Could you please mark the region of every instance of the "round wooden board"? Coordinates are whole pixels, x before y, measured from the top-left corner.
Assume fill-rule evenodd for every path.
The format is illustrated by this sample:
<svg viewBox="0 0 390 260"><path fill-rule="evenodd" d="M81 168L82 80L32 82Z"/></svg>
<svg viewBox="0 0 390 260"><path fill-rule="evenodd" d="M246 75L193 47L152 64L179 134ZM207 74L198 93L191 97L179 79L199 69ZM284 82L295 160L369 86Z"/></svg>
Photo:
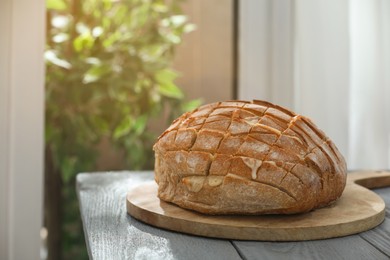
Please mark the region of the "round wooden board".
<svg viewBox="0 0 390 260"><path fill-rule="evenodd" d="M179 232L202 236L228 239L270 241L296 241L322 239L344 236L368 230L378 225L384 220L385 212L385 203L377 194L359 185L364 185L371 188L385 186L390 184L390 172L360 172L349 174L347 185L341 198L331 206L313 211L308 213L292 215L279 215L245 216L238 215L230 216L210 216L181 208L173 204L162 201L157 197L157 185L153 182L144 183L128 192L127 197L127 212L136 219L154 226Z"/></svg>

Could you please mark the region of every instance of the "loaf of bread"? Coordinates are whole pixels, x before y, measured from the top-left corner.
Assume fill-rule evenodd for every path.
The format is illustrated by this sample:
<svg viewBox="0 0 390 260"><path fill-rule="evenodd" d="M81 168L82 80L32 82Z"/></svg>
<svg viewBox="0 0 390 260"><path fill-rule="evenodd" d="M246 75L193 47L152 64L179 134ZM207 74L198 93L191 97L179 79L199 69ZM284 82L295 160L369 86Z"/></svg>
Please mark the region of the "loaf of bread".
<svg viewBox="0 0 390 260"><path fill-rule="evenodd" d="M305 212L328 205L340 197L346 185L346 162L332 141L309 119L279 106L264 101L254 100L253 102L239 101L219 102L202 106L195 110L184 114L173 122L171 126L160 136L154 146L155 156L155 179L158 185L158 195L160 199L176 204L181 207L207 214L289 214Z"/></svg>

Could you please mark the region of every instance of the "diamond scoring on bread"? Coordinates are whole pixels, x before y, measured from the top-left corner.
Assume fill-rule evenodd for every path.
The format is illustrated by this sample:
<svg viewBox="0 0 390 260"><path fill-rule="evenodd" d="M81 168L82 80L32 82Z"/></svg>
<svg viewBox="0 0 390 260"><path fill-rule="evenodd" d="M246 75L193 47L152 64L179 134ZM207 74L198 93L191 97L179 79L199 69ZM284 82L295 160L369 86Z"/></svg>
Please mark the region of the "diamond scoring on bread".
<svg viewBox="0 0 390 260"><path fill-rule="evenodd" d="M255 100L251 102L245 101L228 101L209 104L184 114L173 122L171 126L160 136L154 146L155 156L155 179L158 184L158 195L160 199L177 204L181 207L207 214L289 214L305 212L328 205L340 197L346 185L346 162L332 141L309 119L277 105L265 101Z"/></svg>

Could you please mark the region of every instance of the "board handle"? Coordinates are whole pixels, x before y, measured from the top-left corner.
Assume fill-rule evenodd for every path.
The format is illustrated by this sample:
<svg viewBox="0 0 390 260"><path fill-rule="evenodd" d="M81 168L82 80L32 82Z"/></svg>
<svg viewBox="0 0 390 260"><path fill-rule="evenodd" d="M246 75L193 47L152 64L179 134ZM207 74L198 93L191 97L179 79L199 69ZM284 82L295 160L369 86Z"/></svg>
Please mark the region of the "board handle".
<svg viewBox="0 0 390 260"><path fill-rule="evenodd" d="M390 171L385 171L379 170L381 171L353 171L348 173L348 181L359 185L369 189L381 188L390 186Z"/></svg>

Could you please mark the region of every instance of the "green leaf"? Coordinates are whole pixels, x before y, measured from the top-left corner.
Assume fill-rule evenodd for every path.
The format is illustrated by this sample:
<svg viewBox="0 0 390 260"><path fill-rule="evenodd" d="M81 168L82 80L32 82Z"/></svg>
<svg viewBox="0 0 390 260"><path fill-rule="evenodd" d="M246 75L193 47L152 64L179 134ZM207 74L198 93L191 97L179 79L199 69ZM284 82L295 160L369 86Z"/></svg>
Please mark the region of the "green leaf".
<svg viewBox="0 0 390 260"><path fill-rule="evenodd" d="M73 44L73 46L76 52L80 52L83 50L88 49L86 50L91 49L94 43L94 40L90 33L91 32L85 32L74 39Z"/></svg>
<svg viewBox="0 0 390 260"><path fill-rule="evenodd" d="M73 46L76 51L79 52L82 50L83 46L83 39L80 35L79 37L75 38L73 42Z"/></svg>
<svg viewBox="0 0 390 260"><path fill-rule="evenodd" d="M102 134L106 134L109 133L109 129L108 122L101 117L99 116L94 116L92 119L92 121L94 125Z"/></svg>
<svg viewBox="0 0 390 260"><path fill-rule="evenodd" d="M114 1L110 0L103 0L103 5L105 10L110 10L112 7L112 2Z"/></svg>
<svg viewBox="0 0 390 260"><path fill-rule="evenodd" d="M144 132L148 118L148 116L146 115L142 115L137 118L134 125L134 130L137 135L141 135Z"/></svg>
<svg viewBox="0 0 390 260"><path fill-rule="evenodd" d="M102 25L104 29L108 30L110 28L111 24L111 19L105 16L106 17L102 17Z"/></svg>
<svg viewBox="0 0 390 260"><path fill-rule="evenodd" d="M62 11L67 9L66 3L63 0L46 0L46 8L50 10Z"/></svg>
<svg viewBox="0 0 390 260"><path fill-rule="evenodd" d="M163 4L164 3L160 3L156 2L158 3L152 3L152 9L157 12L165 13L169 10L168 9L167 5Z"/></svg>
<svg viewBox="0 0 390 260"><path fill-rule="evenodd" d="M197 28L198 27L194 24L186 24L184 27L183 31L185 32L183 33L188 33L196 30Z"/></svg>
<svg viewBox="0 0 390 260"><path fill-rule="evenodd" d="M70 156L71 157L66 157L62 159L61 166L62 178L65 183L69 183L69 181L73 178L76 173L75 172L75 167L77 160L77 158Z"/></svg>
<svg viewBox="0 0 390 260"><path fill-rule="evenodd" d="M172 24L176 27L183 25L188 19L187 16L183 15L174 15L170 17L170 20Z"/></svg>
<svg viewBox="0 0 390 260"><path fill-rule="evenodd" d="M163 69L165 70L161 70L157 72L156 71L155 78L159 83L169 83L174 81L177 77L178 76L176 72L172 70L168 69Z"/></svg>
<svg viewBox="0 0 390 260"><path fill-rule="evenodd" d="M102 63L100 59L95 57L89 57L85 59L85 60L87 64L96 65L101 65Z"/></svg>
<svg viewBox="0 0 390 260"><path fill-rule="evenodd" d="M165 69L156 73L155 78L155 79L159 85L158 89L160 94L167 97L179 99L183 98L184 96L183 92L175 85L173 81L177 78L177 73L169 69Z"/></svg>
<svg viewBox="0 0 390 260"><path fill-rule="evenodd" d="M64 33L60 33L55 35L54 35L52 39L53 41L53 42L57 43L61 43L67 41L69 38L69 34Z"/></svg>
<svg viewBox="0 0 390 260"><path fill-rule="evenodd" d="M101 66L97 65L99 66L94 66L92 67L84 74L83 79L83 83L86 84L94 82L98 80L103 76L106 71L106 67L105 66Z"/></svg>
<svg viewBox="0 0 390 260"><path fill-rule="evenodd" d="M58 137L58 130L53 126L49 124L46 124L45 127L45 142L48 143L53 142L51 141L56 141Z"/></svg>
<svg viewBox="0 0 390 260"><path fill-rule="evenodd" d="M45 60L55 65L66 69L70 69L72 66L68 61L58 58L56 54L53 50L47 50L46 52L45 50L44 56Z"/></svg>
<svg viewBox="0 0 390 260"><path fill-rule="evenodd" d="M139 56L143 61L148 62L153 62L155 63L161 61L161 57L164 53L166 50L164 45L158 44L152 44L154 45L144 46L139 50Z"/></svg>
<svg viewBox="0 0 390 260"><path fill-rule="evenodd" d="M90 29L86 24L82 22L78 22L76 25L76 31L80 34L85 34L90 33Z"/></svg>
<svg viewBox="0 0 390 260"><path fill-rule="evenodd" d="M115 16L113 17L115 22L118 24L124 23L123 22L127 15L129 15L128 11L130 10L125 6L123 4L116 9Z"/></svg>
<svg viewBox="0 0 390 260"><path fill-rule="evenodd" d="M199 107L203 102L203 100L201 99L195 99L190 101L189 101L182 104L181 109L182 107L183 112L186 112L194 110L194 109Z"/></svg>
<svg viewBox="0 0 390 260"><path fill-rule="evenodd" d="M160 84L159 87L159 91L161 95L172 98L180 99L184 97L184 95L182 92L175 84L171 83L167 83L163 84Z"/></svg>
<svg viewBox="0 0 390 260"><path fill-rule="evenodd" d="M88 84L94 82L95 82L100 79L99 78L99 77L95 75L91 74L85 74L83 78L83 81L81 81L85 84Z"/></svg>
<svg viewBox="0 0 390 260"><path fill-rule="evenodd" d="M93 37L94 37L96 38L101 36L104 31L102 27L98 26L97 26L93 28L92 33Z"/></svg>
<svg viewBox="0 0 390 260"><path fill-rule="evenodd" d="M70 21L69 17L64 15L55 15L51 20L51 25L56 28L63 29L67 27Z"/></svg>
<svg viewBox="0 0 390 260"><path fill-rule="evenodd" d="M136 8L133 9L130 14L131 20L130 28L134 28L133 29L137 28L141 28L145 25L146 21L150 18L150 12L151 14L150 7L151 7L150 3L146 2L144 2L144 3Z"/></svg>
<svg viewBox="0 0 390 260"><path fill-rule="evenodd" d="M129 117L125 117L115 129L114 132L113 136L116 140L128 134L130 131L132 127L133 123L132 117L128 116Z"/></svg>
<svg viewBox="0 0 390 260"><path fill-rule="evenodd" d="M118 32L114 32L116 33L113 33L106 38L103 42L103 46L106 48L108 48L114 45L114 43L115 43L121 38L121 34Z"/></svg>
<svg viewBox="0 0 390 260"><path fill-rule="evenodd" d="M177 35L173 33L169 33L166 35L166 39L170 41L171 43L175 44L179 44L181 42L181 38Z"/></svg>

